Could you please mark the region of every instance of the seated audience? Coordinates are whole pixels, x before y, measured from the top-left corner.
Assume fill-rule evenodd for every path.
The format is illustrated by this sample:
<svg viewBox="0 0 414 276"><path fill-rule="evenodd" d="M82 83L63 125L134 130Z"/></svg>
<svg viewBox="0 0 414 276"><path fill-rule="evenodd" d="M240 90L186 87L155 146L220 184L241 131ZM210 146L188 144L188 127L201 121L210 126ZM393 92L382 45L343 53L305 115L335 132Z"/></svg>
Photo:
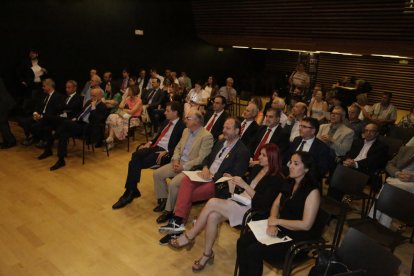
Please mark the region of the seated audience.
<svg viewBox="0 0 414 276"><path fill-rule="evenodd" d="M143 91L141 98L142 98L142 102L150 118L150 120L154 129L154 132L157 132L160 123L160 119L159 115L158 110L163 102L165 97L164 91L160 88L161 80L158 78L152 78L149 83L153 87L149 90L145 90L145 94Z"/></svg>
<svg viewBox="0 0 414 276"><path fill-rule="evenodd" d="M119 106L117 113L111 114L107 119L106 123L108 127L108 136L106 142L108 145L108 151L114 147L114 139L116 138L121 141L127 137L129 131L128 127L128 123L130 120L130 127L138 126L140 121L137 117L131 118L133 116L140 116L142 112L142 102L138 94L138 88L136 89L127 89L127 95L122 101Z"/></svg>
<svg viewBox="0 0 414 276"><path fill-rule="evenodd" d="M365 118L369 121L377 124L380 128L380 134L384 134L388 132L389 126L395 124L397 114L397 110L394 105L391 105L392 93L388 92L384 92L381 99L381 102L377 103L373 105L369 112L365 111L365 109L360 110L363 112Z"/></svg>
<svg viewBox="0 0 414 276"><path fill-rule="evenodd" d="M276 97L279 97L279 93L277 89L273 89L270 97L268 103L267 101L264 107L263 113L266 114L267 109L271 108L273 102Z"/></svg>
<svg viewBox="0 0 414 276"><path fill-rule="evenodd" d="M129 85L130 74L130 70L126 68L122 70L122 79L120 85L120 91L122 95L124 95Z"/></svg>
<svg viewBox="0 0 414 276"><path fill-rule="evenodd" d="M316 119L321 123L322 123L327 120L326 119L326 114L328 111L328 105L326 101L324 101L324 98L323 93L321 90L317 90L309 105L308 110L308 116L309 116Z"/></svg>
<svg viewBox="0 0 414 276"><path fill-rule="evenodd" d="M213 146L213 136L203 127L204 121L202 114L198 111L190 111L186 118L185 123L187 128L184 130L181 138L175 149L170 163L163 166L154 171L153 177L154 179L154 189L158 204L154 209L154 212L160 212L164 211L162 215L157 219L157 223L162 223L170 219L175 205L179 187L184 176L182 172L184 170L191 170L193 167L201 165L203 161L210 153ZM166 181L166 179L173 177L168 186Z"/></svg>
<svg viewBox="0 0 414 276"><path fill-rule="evenodd" d="M251 102L252 102L257 106L259 111L258 112L255 118L255 120L258 125L262 125L264 117L264 113L262 112L262 108L263 106L261 97L252 97L250 101Z"/></svg>
<svg viewBox="0 0 414 276"><path fill-rule="evenodd" d="M348 119L345 123L345 125L354 131L354 140L357 139L361 139L362 132L364 127L365 123L359 119L359 115L361 111L361 110L357 104L352 104L352 105L348 107Z"/></svg>
<svg viewBox="0 0 414 276"><path fill-rule="evenodd" d="M103 139L102 127L107 117L107 109L102 101L103 95L102 89L99 87L95 87L91 89L91 100L88 101L84 107L80 115L75 119L70 121L68 120L63 122L56 132L56 136L58 137L58 146L57 150L58 160L50 169L51 171L56 170L66 165L64 158L65 158L67 154L68 139L73 136L78 137L86 133L87 137L87 144L96 143L96 146L100 147ZM52 144L50 147L46 147L44 153L45 154L52 155Z"/></svg>
<svg viewBox="0 0 414 276"><path fill-rule="evenodd" d="M291 134L290 135L289 141L292 142L298 135L299 137L299 125L301 120L305 117L306 117L307 111L307 107L305 103L301 102L296 102L293 107L291 112L288 116L288 118L286 124L287 131Z"/></svg>
<svg viewBox="0 0 414 276"><path fill-rule="evenodd" d="M194 88L189 91L186 98L186 102L184 105L184 115L186 116L190 110L199 110L202 105L206 105L207 103L208 97L205 97L204 90L202 89L201 82L197 81Z"/></svg>
<svg viewBox="0 0 414 276"><path fill-rule="evenodd" d="M257 131L259 127L255 119L259 109L258 108L256 104L252 102L250 102L247 106L243 112L242 116L244 119L241 124L240 133L241 141L249 148L252 142L256 135Z"/></svg>
<svg viewBox="0 0 414 276"><path fill-rule="evenodd" d="M81 96L85 97L88 94L87 98L88 96L90 99L90 93L87 91L90 90L93 80L92 81L93 76L97 75L97 70L95 68L91 68L89 74L89 79L85 84L81 92Z"/></svg>
<svg viewBox="0 0 414 276"><path fill-rule="evenodd" d="M91 98L91 93L90 93L93 88L99 88L104 94L104 92L101 87L100 89L101 82L102 82L100 77L96 74L95 74L91 76L90 82L88 88L86 91L82 91L83 101L83 106L85 106L86 102L88 102Z"/></svg>
<svg viewBox="0 0 414 276"><path fill-rule="evenodd" d="M236 96L237 96L237 92L233 87L234 81L232 78L228 77L226 80L226 85L221 87L218 92L218 95L220 95L224 97L226 99L227 103L231 104L231 103L235 102Z"/></svg>
<svg viewBox="0 0 414 276"><path fill-rule="evenodd" d="M406 128L413 128L414 126L414 104L413 104L408 114L403 117L402 117L397 126L399 127Z"/></svg>
<svg viewBox="0 0 414 276"><path fill-rule="evenodd" d="M190 79L185 71L183 71L182 70L181 75L178 79L180 87L182 87L183 91L186 93L191 90L192 86L192 84L191 79Z"/></svg>
<svg viewBox="0 0 414 276"><path fill-rule="evenodd" d="M219 88L214 77L215 76L210 75L208 78L208 79L204 86L204 89L203 89L205 97L209 98L207 99L212 99L217 95Z"/></svg>
<svg viewBox="0 0 414 276"><path fill-rule="evenodd" d="M141 177L141 170L147 168L157 165L164 165L169 163L176 146L181 138L185 126L181 118L182 108L178 102L172 102L167 104L165 115L167 119L161 126L160 130L154 138L142 147L137 149L132 155L130 162L129 160L128 173L125 185L125 192L112 207L114 209L118 209L125 206L141 195L137 187Z"/></svg>
<svg viewBox="0 0 414 276"><path fill-rule="evenodd" d="M321 125L317 137L330 147L335 153L337 157L345 156L346 153L350 150L353 140L354 135L354 131L348 127L343 123L345 119L345 112L341 106L335 106L330 115L330 123Z"/></svg>
<svg viewBox="0 0 414 276"><path fill-rule="evenodd" d="M288 133L284 131L280 123L280 111L272 108L268 109L265 117L264 124L259 129L255 137L250 146L250 155L252 159L251 165L257 164L258 159L262 146L266 144L271 143L278 145L280 151L283 156L287 149L289 145L288 138Z"/></svg>
<svg viewBox="0 0 414 276"><path fill-rule="evenodd" d="M283 128L284 127L285 127L288 120L288 116L284 113L285 105L285 100L279 97L275 97L272 103L271 107L275 109L280 110L280 122Z"/></svg>
<svg viewBox="0 0 414 276"><path fill-rule="evenodd" d="M223 132L224 140L218 141L214 146L210 154L204 160L202 164L202 170L197 174L207 182L197 182L193 181L187 176L183 176L177 195L173 218L169 221L167 225L159 227L160 232L171 234L184 231L184 225L187 219L191 209L192 202L207 200L215 196L215 182L219 179L226 173L233 176L242 176L247 170L249 162L249 155L247 147L239 140L240 123L237 119L229 118L224 122Z"/></svg>
<svg viewBox="0 0 414 276"><path fill-rule="evenodd" d="M386 172L391 176L386 179L387 183L414 194L414 146L403 146L395 157L387 163L386 168ZM385 214L378 211L376 213L378 221L382 224L387 227L391 227L392 218ZM372 208L369 215L371 217L373 217L373 208Z"/></svg>
<svg viewBox="0 0 414 276"><path fill-rule="evenodd" d="M361 111L358 118L362 121L364 121L365 117L364 116L364 112L361 110L364 109L368 113L372 106L368 105L368 100L367 95L365 92L364 94L360 94L356 96L357 101L356 105L357 104Z"/></svg>
<svg viewBox="0 0 414 276"><path fill-rule="evenodd" d="M318 189L318 183L313 176L315 165L313 160L310 154L305 152L297 152L292 155L289 165L289 172L290 186L287 192L282 191L275 200L271 209L266 232L269 236L286 236L291 237L292 241L269 245L265 245L256 240L254 235L251 231L240 237L237 243L237 258L239 266L239 275L262 275L263 269L263 260L282 262L287 252L294 242L319 238L313 226L318 213L320 201L320 192Z"/></svg>
<svg viewBox="0 0 414 276"><path fill-rule="evenodd" d="M214 141L218 141L217 140L219 136L222 132L224 123L228 116L229 116L227 112L224 110L226 106L226 101L225 97L219 95L214 98L213 105L213 110L211 111L207 111L207 112L204 117L205 127L205 129L213 135Z"/></svg>
<svg viewBox="0 0 414 276"><path fill-rule="evenodd" d="M111 72L105 72L103 77L104 81L102 86L104 90L104 94L105 96L102 100L110 111L110 113L115 113L118 111L118 107L122 100L123 99L120 91L118 91L112 81L112 76Z"/></svg>
<svg viewBox="0 0 414 276"><path fill-rule="evenodd" d="M137 82L139 89L140 93L142 93L147 86L150 78L148 76L147 78L146 70L140 68L138 78L137 77Z"/></svg>
<svg viewBox="0 0 414 276"><path fill-rule="evenodd" d="M176 239L172 239L169 243L170 247L177 249L185 247L191 247L194 243L195 238L205 227L205 240L203 254L192 266L192 271L200 271L204 269L205 265L213 260L214 256L212 248L217 236L219 224L229 219L230 226L234 227L241 224L244 215L250 208L259 214L255 216L255 219L264 219L268 217L272 204L284 185L285 179L281 171L281 157L277 146L273 144L266 144L261 150L259 161L259 165L255 166L245 182L240 176L235 176L229 181L229 185L232 189L236 186L244 191L239 195L251 200L251 204L247 205L242 205L232 200L214 198L210 199L202 210L193 228L183 234Z"/></svg>

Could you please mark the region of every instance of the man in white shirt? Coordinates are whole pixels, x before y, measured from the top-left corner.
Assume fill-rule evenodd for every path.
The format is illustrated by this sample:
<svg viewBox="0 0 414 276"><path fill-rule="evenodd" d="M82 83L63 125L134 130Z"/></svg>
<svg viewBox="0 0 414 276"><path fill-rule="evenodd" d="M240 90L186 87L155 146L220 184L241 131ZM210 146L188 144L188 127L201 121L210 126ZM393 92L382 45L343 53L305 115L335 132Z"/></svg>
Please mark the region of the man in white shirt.
<svg viewBox="0 0 414 276"><path fill-rule="evenodd" d="M257 115L259 110L256 104L252 102L250 102L243 112L243 117L244 119L241 124L240 133L241 140L248 148L256 136L259 127L255 119Z"/></svg>
<svg viewBox="0 0 414 276"><path fill-rule="evenodd" d="M306 116L307 112L307 106L305 103L301 102L297 102L294 106L292 112L293 113L288 116L286 123L287 130L289 130L290 134L289 140L291 143L294 139L294 138L300 135L299 130L299 125L301 120Z"/></svg>

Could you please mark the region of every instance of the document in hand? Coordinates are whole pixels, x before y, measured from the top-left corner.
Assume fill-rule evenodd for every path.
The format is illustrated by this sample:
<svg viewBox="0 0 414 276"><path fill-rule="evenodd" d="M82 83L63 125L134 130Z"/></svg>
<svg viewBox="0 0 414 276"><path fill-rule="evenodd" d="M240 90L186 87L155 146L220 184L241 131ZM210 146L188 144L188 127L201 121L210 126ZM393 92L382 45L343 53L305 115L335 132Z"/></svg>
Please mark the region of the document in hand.
<svg viewBox="0 0 414 276"><path fill-rule="evenodd" d="M246 206L250 206L251 204L251 199L240 195L238 194L232 194L231 200L232 198L232 200L242 204L242 205Z"/></svg>
<svg viewBox="0 0 414 276"><path fill-rule="evenodd" d="M283 237L282 238L269 236L266 232L268 222L267 218L266 220L254 221L249 221L248 225L254 234L257 240L261 243L266 245L270 245L279 243L288 242L292 240L291 238L287 236Z"/></svg>
<svg viewBox="0 0 414 276"><path fill-rule="evenodd" d="M211 179L205 179L199 176L198 173L201 171L183 171L184 174L189 177L191 181L198 182L210 182L213 180Z"/></svg>

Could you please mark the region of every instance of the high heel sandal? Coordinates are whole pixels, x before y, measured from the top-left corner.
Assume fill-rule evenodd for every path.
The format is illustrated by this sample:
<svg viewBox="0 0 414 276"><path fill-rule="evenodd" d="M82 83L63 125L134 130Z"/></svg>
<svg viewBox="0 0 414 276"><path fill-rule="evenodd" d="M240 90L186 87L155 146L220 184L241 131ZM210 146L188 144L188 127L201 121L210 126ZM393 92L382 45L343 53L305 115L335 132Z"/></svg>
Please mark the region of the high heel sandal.
<svg viewBox="0 0 414 276"><path fill-rule="evenodd" d="M204 270L205 266L208 264L212 265L214 262L214 252L212 251L209 255L204 253L203 254L203 255L200 259L195 261L192 267L193 272L198 272ZM204 264L201 264L200 260L201 261L203 257L207 257L207 259Z"/></svg>
<svg viewBox="0 0 414 276"><path fill-rule="evenodd" d="M191 239L188 237L186 233L183 233L184 237L187 239L187 243L179 245L178 238L172 239L169 241L168 245L172 248L178 250L183 249L184 247L188 250L190 250L194 245L195 238Z"/></svg>

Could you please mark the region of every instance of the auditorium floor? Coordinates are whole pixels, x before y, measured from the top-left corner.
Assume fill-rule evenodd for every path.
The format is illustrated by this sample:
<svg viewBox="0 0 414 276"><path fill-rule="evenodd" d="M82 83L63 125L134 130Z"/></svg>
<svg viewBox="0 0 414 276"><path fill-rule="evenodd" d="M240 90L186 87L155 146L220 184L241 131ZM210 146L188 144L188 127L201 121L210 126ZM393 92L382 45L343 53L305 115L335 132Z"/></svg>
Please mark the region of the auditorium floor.
<svg viewBox="0 0 414 276"><path fill-rule="evenodd" d="M199 235L192 250L177 252L157 243L162 236L159 232L155 220L159 214L152 212L155 202L151 170L144 170L142 182L139 187L143 196L123 209L114 211L110 207L122 193L130 153L126 152L126 143L118 145L107 158L102 149L96 149L95 153L87 152L85 166L81 161L81 144L79 140L74 147L72 140L69 144L69 154L65 167L54 172L48 170L56 162L56 155L39 162L36 158L42 151L33 146L28 148L20 145L11 149L0 151L0 219L0 275L187 275L192 274L191 267L193 261L201 256L204 236ZM238 234L237 230L230 228L228 224L222 224L219 237L214 247L216 257L214 265L206 267L202 275L232 275L235 261L235 245ZM409 275L414 248L414 244L405 244L396 249L395 253L403 262L400 275ZM294 275L307 275L310 264L299 267ZM13 131L21 142L23 132L13 124ZM192 209L190 219L199 213L202 206L198 205ZM265 275L274 275L275 270L265 267ZM140 142L134 141L132 149Z"/></svg>

